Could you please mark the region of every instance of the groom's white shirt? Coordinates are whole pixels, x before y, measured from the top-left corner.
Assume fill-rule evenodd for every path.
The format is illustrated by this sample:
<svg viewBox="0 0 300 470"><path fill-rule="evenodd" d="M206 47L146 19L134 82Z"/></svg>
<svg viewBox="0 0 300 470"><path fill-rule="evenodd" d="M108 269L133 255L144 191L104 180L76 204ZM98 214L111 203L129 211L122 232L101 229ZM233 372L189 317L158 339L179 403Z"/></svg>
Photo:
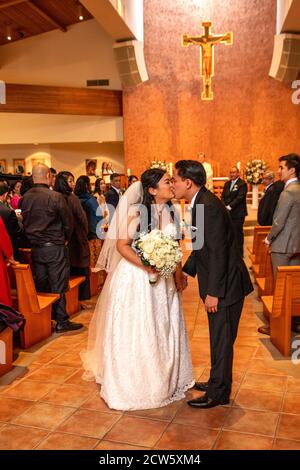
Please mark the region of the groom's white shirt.
<svg viewBox="0 0 300 470"><path fill-rule="evenodd" d="M190 209L193 209L197 195L198 195L199 192L200 191L196 192L191 201L190 205Z"/></svg>

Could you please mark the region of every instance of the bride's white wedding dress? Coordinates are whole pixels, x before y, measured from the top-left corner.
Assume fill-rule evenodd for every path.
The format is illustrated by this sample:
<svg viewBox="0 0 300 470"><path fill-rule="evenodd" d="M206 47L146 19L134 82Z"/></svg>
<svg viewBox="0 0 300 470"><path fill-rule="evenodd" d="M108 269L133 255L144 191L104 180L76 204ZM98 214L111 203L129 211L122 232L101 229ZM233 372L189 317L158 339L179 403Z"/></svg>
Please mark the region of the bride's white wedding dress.
<svg viewBox="0 0 300 470"><path fill-rule="evenodd" d="M150 285L147 272L122 258L114 271L108 275L99 299L90 325L88 347L82 356L87 378L94 378L101 386L101 396L110 408L120 410L136 410L162 407L185 397L185 392L194 385L194 380L187 334L182 309L181 298L176 289L173 276L167 279L160 278L155 285Z"/></svg>

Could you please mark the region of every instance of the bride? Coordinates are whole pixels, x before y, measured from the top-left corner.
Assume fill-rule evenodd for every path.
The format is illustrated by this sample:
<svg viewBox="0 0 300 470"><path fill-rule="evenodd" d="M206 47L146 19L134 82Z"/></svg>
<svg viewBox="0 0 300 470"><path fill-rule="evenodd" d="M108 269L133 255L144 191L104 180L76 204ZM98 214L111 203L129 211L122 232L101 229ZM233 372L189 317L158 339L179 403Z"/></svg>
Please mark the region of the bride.
<svg viewBox="0 0 300 470"><path fill-rule="evenodd" d="M94 378L101 386L101 396L110 408L120 410L136 410L162 407L185 397L185 392L194 385L193 373L187 335L182 311L181 298L176 289L173 275L166 279L160 277L154 286L149 284L149 274L152 269L143 265L133 246L137 231L141 231L142 222L141 211L137 209L137 203L146 209L147 231L157 228L170 231L170 201L174 196L169 175L161 169L151 169L144 172L140 182L133 183L121 198L110 227L97 264L98 269L104 269L109 273L98 301L89 329L88 348L82 355L86 378Z"/></svg>

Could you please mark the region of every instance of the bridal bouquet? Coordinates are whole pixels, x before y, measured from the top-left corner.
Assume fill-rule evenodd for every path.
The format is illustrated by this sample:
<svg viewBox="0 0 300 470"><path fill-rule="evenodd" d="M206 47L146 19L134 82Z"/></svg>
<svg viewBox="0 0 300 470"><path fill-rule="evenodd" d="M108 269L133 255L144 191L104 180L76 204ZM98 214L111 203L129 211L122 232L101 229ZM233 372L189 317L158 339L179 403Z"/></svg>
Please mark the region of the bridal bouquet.
<svg viewBox="0 0 300 470"><path fill-rule="evenodd" d="M245 171L246 181L251 184L261 184L263 179L263 175L266 170L267 166L266 164L263 160L257 159L253 159L247 163L246 169Z"/></svg>
<svg viewBox="0 0 300 470"><path fill-rule="evenodd" d="M150 284L155 284L159 275L165 278L169 277L176 269L177 266L182 259L182 252L178 243L172 235L165 233L156 229L146 234L142 234L139 239L135 243L135 247L144 265L153 267L158 273L148 275Z"/></svg>

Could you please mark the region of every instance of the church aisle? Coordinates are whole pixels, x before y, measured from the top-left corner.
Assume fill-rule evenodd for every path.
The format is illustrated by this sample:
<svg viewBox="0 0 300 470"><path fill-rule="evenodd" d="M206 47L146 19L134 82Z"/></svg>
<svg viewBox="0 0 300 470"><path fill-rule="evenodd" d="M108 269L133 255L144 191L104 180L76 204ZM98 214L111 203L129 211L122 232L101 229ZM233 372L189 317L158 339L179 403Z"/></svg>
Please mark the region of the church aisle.
<svg viewBox="0 0 300 470"><path fill-rule="evenodd" d="M270 343L269 338L257 333L257 328L261 323L261 305L254 292L246 301L240 325L235 351L233 388L230 405L204 410L196 410L189 407L184 400L161 409L121 413L108 409L99 396L99 388L96 384L82 380L82 370L79 354L86 344L87 330L72 336L54 335L49 342L36 350L32 349L26 354L32 361L25 374L10 385L5 385L0 380L0 449L96 449L100 450L123 449L263 449L300 449L300 368L282 357ZM202 381L207 379L209 372L209 340L206 314L198 297L196 281L190 280L188 289L183 296L185 314L192 352L195 377ZM77 315L76 320L83 322L87 328L92 313L86 311ZM200 395L194 390L187 393L187 399Z"/></svg>

